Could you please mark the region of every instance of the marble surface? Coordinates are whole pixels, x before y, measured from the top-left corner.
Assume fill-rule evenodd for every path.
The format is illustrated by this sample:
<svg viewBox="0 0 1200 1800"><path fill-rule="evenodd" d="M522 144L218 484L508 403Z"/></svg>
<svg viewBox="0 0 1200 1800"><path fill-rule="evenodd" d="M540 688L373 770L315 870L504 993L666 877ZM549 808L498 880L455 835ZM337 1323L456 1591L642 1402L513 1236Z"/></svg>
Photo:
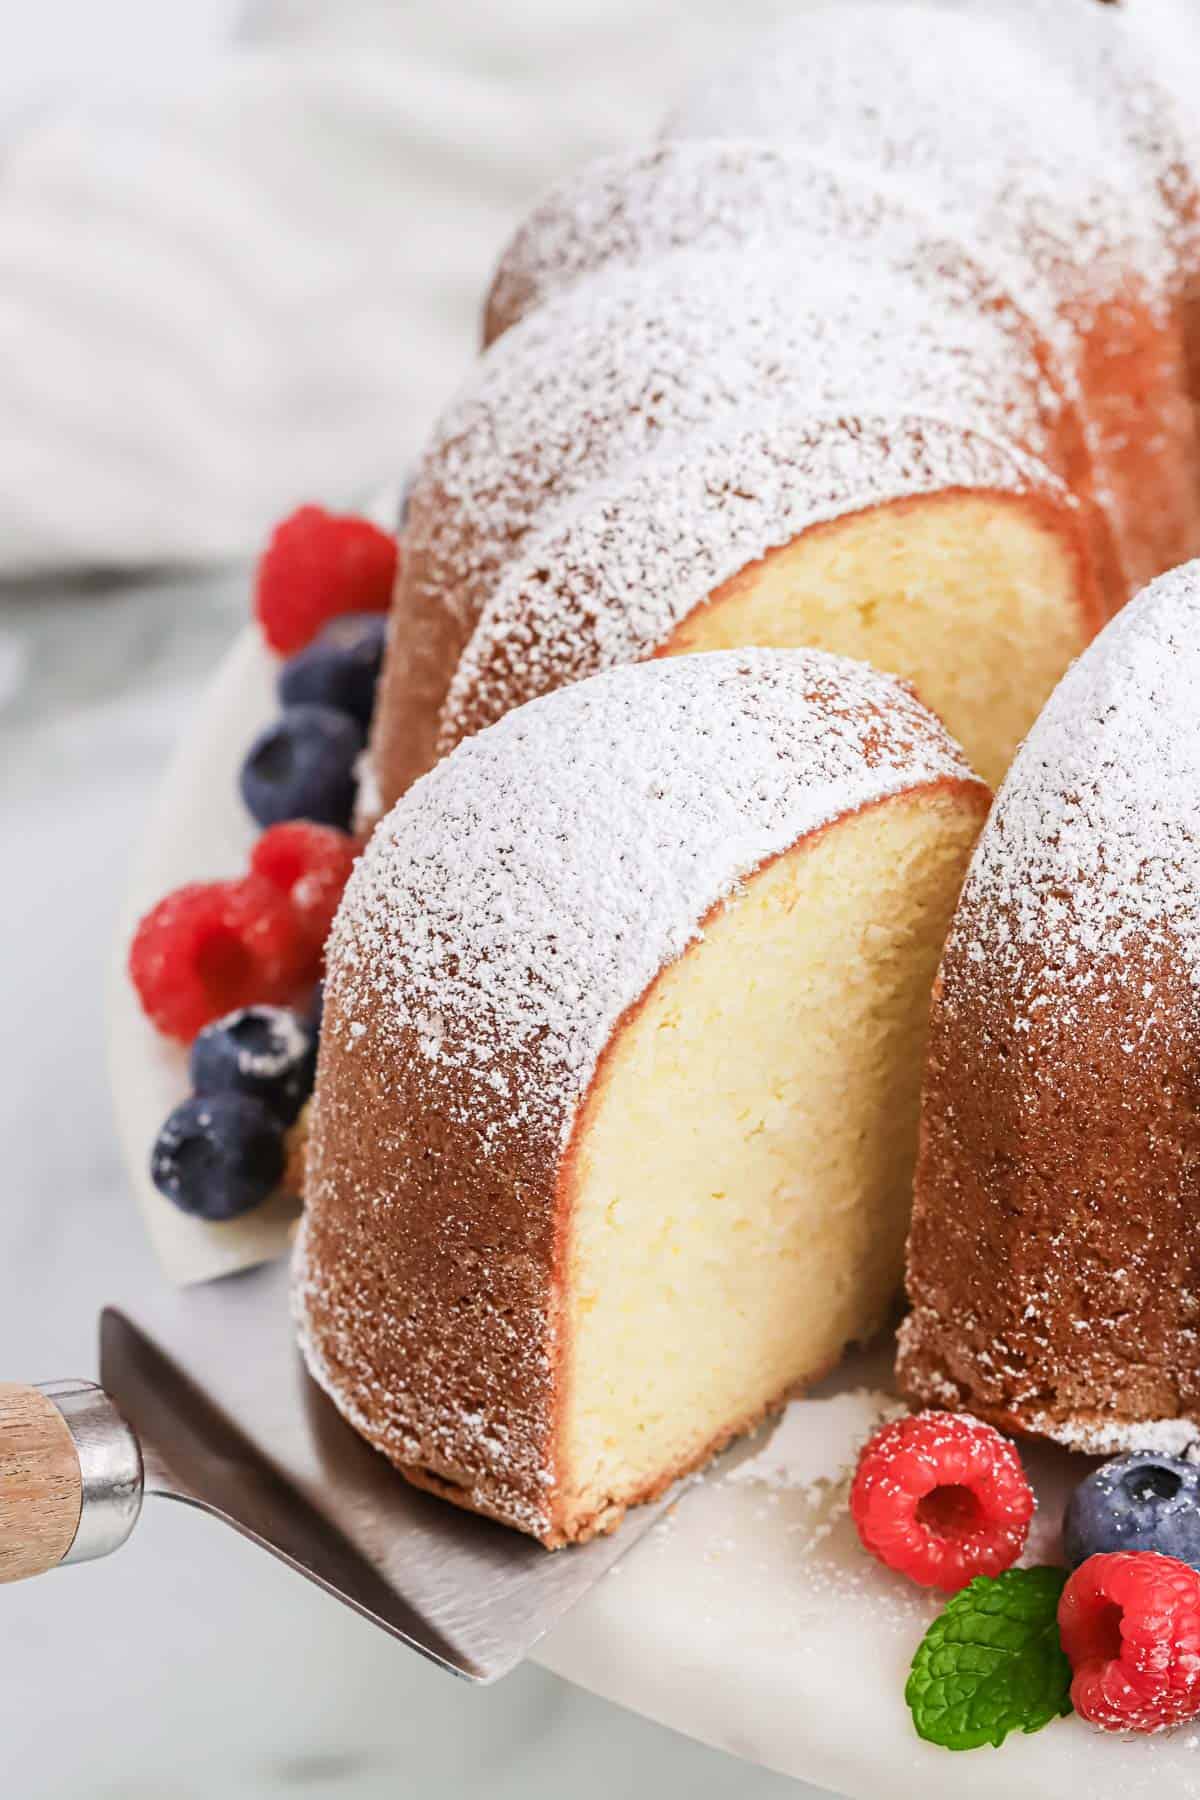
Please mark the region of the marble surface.
<svg viewBox="0 0 1200 1800"><path fill-rule="evenodd" d="M5 1793L23 1800L252 1800L291 1793L331 1800L450 1800L686 1794L696 1800L799 1800L818 1791L711 1752L528 1666L493 1690L468 1689L426 1665L228 1533L173 1508L151 1505L131 1545L114 1560L0 1590L0 1728ZM0 596L0 806L6 852L0 894L3 1010L0 1094L7 1164L0 1221L0 1376L34 1380L94 1373L94 1324L99 1305L160 1280L119 1165L103 1064L103 969L129 856L151 788L202 684L245 612L244 575L8 590Z"/></svg>

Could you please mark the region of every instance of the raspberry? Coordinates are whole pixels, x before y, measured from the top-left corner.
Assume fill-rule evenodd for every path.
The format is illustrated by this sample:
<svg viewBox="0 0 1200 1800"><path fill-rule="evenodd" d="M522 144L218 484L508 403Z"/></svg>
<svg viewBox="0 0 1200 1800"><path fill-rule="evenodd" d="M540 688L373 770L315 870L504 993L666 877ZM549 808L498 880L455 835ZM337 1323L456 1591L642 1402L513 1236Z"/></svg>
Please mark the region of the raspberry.
<svg viewBox="0 0 1200 1800"><path fill-rule="evenodd" d="M324 945L357 853L354 839L333 828L299 820L273 826L260 837L250 857L253 874L269 882L289 899L306 953L305 975L315 981L319 974Z"/></svg>
<svg viewBox="0 0 1200 1800"><path fill-rule="evenodd" d="M306 646L330 619L344 613L385 612L389 606L399 558L396 540L363 518L332 515L319 506L303 506L276 527L258 565L254 606L268 645L282 654L290 654Z"/></svg>
<svg viewBox="0 0 1200 1800"><path fill-rule="evenodd" d="M991 1426L969 1416L930 1412L893 1421L870 1439L861 1454L851 1493L851 1510L862 1544L883 1562L923 1585L956 1592L978 1575L994 1577L1012 1565L1024 1545L1036 1502L1014 1447Z"/></svg>
<svg viewBox="0 0 1200 1800"><path fill-rule="evenodd" d="M1069 1577L1058 1607L1058 1620L1062 1646L1074 1670L1070 1697L1079 1715L1105 1730L1146 1733L1184 1722L1200 1713L1200 1573L1176 1559L1151 1551L1094 1554Z"/></svg>
<svg viewBox="0 0 1200 1800"><path fill-rule="evenodd" d="M165 1034L189 1042L206 1024L241 1006L258 1002L278 1002L290 996L298 982L306 948L286 898L262 876L252 875L242 880L188 885L169 894L143 917L134 935L129 954L129 971L144 1010L154 1025Z"/></svg>

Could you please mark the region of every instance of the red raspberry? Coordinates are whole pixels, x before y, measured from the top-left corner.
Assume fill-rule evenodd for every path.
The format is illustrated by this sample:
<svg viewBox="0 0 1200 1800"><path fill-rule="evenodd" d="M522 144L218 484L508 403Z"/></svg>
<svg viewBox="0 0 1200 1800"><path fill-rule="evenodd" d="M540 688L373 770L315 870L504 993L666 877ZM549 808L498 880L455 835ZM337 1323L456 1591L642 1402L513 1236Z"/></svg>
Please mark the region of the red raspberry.
<svg viewBox="0 0 1200 1800"><path fill-rule="evenodd" d="M1200 1714L1200 1572L1175 1559L1150 1551L1093 1554L1069 1577L1057 1608L1061 1643L1074 1672L1070 1695L1080 1716L1105 1730L1146 1733L1184 1722Z"/></svg>
<svg viewBox="0 0 1200 1800"><path fill-rule="evenodd" d="M305 821L290 821L269 828L258 840L251 855L251 872L268 881L288 898L309 957L305 973L314 981L319 977L323 948L356 857L357 847L353 839L337 829Z"/></svg>
<svg viewBox="0 0 1200 1800"><path fill-rule="evenodd" d="M276 527L257 568L255 608L268 645L282 654L292 654L307 645L330 619L342 613L385 612L389 606L398 564L397 540L363 518L332 515L319 506L303 506Z"/></svg>
<svg viewBox="0 0 1200 1800"><path fill-rule="evenodd" d="M851 1492L851 1510L862 1544L883 1562L923 1585L956 1592L978 1575L995 1576L1012 1565L1023 1547L1035 1507L1034 1497L1014 1447L995 1428L967 1415L931 1412L900 1419L882 1428L863 1448Z"/></svg>
<svg viewBox="0 0 1200 1800"><path fill-rule="evenodd" d="M278 889L258 875L241 880L187 885L164 897L139 923L129 951L129 971L145 1012L155 1026L165 1034L189 1042L204 1025L245 1004L284 1002L297 987L305 948L288 902Z"/></svg>

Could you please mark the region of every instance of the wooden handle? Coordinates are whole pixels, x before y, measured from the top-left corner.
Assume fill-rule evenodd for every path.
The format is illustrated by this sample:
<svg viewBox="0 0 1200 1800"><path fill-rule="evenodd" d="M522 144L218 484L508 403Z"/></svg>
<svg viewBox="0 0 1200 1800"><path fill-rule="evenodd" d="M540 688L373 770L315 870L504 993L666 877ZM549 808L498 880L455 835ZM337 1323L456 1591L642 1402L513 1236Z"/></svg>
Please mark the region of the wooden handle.
<svg viewBox="0 0 1200 1800"><path fill-rule="evenodd" d="M57 1566L72 1546L80 1520L82 1501L82 1476L74 1441L64 1418L52 1400L35 1388L0 1382L0 1584L41 1574Z"/></svg>

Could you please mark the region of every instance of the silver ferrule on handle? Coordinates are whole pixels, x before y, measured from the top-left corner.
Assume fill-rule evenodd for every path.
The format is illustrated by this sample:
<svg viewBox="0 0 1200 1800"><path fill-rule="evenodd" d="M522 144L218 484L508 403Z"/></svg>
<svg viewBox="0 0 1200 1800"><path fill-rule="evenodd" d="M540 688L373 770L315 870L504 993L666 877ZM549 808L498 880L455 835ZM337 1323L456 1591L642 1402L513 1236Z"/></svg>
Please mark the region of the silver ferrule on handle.
<svg viewBox="0 0 1200 1800"><path fill-rule="evenodd" d="M80 1517L74 1538L60 1566L101 1558L120 1548L129 1537L140 1515L144 1482L142 1455L138 1440L103 1390L94 1384L78 1382L39 1384L39 1391L49 1398L62 1416L71 1435L78 1459L82 1485Z"/></svg>

